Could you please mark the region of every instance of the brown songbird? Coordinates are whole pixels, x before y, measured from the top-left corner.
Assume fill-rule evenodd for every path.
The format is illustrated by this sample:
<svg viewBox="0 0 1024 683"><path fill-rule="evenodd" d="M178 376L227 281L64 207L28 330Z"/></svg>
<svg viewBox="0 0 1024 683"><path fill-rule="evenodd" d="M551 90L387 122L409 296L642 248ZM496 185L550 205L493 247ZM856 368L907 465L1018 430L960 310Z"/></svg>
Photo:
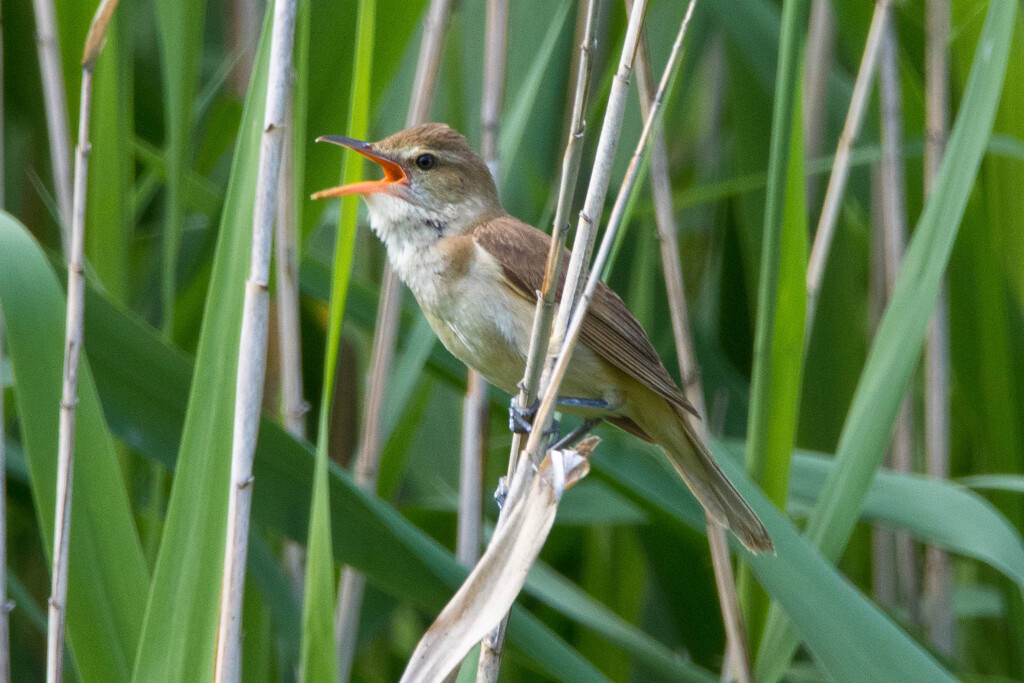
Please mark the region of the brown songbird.
<svg viewBox="0 0 1024 683"><path fill-rule="evenodd" d="M385 245L392 268L413 293L431 327L450 352L497 387L514 394L524 371L538 290L541 286L551 237L509 215L502 206L491 174L461 134L444 124L428 123L404 130L373 144L335 135L319 138L351 149L379 164L385 178L345 185L317 193L314 198L360 194L368 205L372 228ZM695 496L712 517L731 529L751 552L772 550L771 539L759 519L719 468L689 422L694 411L661 362L646 333L615 292L600 283L592 301L560 392L559 408L585 418L600 418L662 448Z"/></svg>

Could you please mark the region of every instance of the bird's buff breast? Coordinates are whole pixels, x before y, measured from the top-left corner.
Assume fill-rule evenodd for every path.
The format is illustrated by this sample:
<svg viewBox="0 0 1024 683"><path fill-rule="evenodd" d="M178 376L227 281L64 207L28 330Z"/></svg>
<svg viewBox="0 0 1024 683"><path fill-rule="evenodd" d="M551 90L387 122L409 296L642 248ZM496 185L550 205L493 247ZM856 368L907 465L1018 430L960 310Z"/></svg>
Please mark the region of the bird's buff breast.
<svg viewBox="0 0 1024 683"><path fill-rule="evenodd" d="M445 238L430 235L428 231L409 229L422 217L406 214L400 217L380 209L403 208L399 203L377 201L371 214L374 229L386 244L389 259L396 273L414 294L427 321L446 348L459 360L485 377L490 383L513 395L524 373L535 306L513 290L506 281L500 264L467 235ZM577 346L562 386L562 395L584 398L600 398L615 406L621 405L623 397L615 391L614 370L582 344ZM604 387L604 392L594 393L594 387Z"/></svg>
<svg viewBox="0 0 1024 683"><path fill-rule="evenodd" d="M510 393L515 393L517 383L523 376L533 310L526 301L508 291L503 282L499 266L477 247L466 268L452 267L452 254L440 244L411 253L404 249L389 252L393 267L415 296L425 317L444 346L458 359L484 376L489 382Z"/></svg>

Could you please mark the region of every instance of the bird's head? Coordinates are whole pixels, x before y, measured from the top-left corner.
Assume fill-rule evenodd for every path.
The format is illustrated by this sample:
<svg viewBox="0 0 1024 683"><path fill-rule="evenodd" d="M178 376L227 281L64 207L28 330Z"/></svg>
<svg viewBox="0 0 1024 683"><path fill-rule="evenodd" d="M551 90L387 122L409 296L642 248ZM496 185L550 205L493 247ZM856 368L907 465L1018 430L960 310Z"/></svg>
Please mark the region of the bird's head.
<svg viewBox="0 0 1024 683"><path fill-rule="evenodd" d="M495 185L487 167L461 134L444 124L428 123L406 129L373 144L341 136L324 136L317 139L346 147L377 163L384 172L384 178L353 183L321 191L312 196L316 199L358 194L366 200L374 227L383 238L396 231L432 231L437 234L458 233L481 218L502 210Z"/></svg>

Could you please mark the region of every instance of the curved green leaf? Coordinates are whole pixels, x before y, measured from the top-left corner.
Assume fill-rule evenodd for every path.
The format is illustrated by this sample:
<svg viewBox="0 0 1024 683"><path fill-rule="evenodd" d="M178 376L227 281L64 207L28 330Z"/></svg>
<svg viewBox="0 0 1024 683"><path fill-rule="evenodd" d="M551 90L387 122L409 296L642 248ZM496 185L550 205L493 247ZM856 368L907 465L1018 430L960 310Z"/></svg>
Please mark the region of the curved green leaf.
<svg viewBox="0 0 1024 683"><path fill-rule="evenodd" d="M149 578L111 437L103 417L87 356L83 351L79 370L75 438L75 462L72 494L68 583L67 634L79 673L84 681L128 681L131 671ZM14 394L37 515L47 553L52 553L56 484L58 419L62 383L65 297L41 249L18 220L0 211L0 304L4 321L5 347L10 354L14 375Z"/></svg>
<svg viewBox="0 0 1024 683"><path fill-rule="evenodd" d="M204 316L178 460L134 672L134 680L192 681L212 679L229 481L235 382L244 284L247 272L265 85L265 65L269 31L265 28L237 142Z"/></svg>
<svg viewBox="0 0 1024 683"><path fill-rule="evenodd" d="M988 484L1012 483L973 478L958 483L880 469L875 475L867 495L861 515L862 520L879 522L903 529L918 539L985 562L998 569L1024 587L1024 539L998 509L967 487ZM807 509L816 503L829 473L835 464L831 458L795 452L790 490L793 501ZM1011 475L1010 479L1024 492L1024 481Z"/></svg>
<svg viewBox="0 0 1024 683"><path fill-rule="evenodd" d="M808 540L834 562L849 540L874 473L884 457L892 426L918 361L927 328L933 313L948 260L986 146L1001 93L1017 9L1015 0L993 0L990 4L960 108L935 185L914 232L888 306L875 336L836 450L837 467L831 472L807 529ZM761 676L772 681L779 678L797 648L797 640L780 609L771 610L756 668Z"/></svg>
<svg viewBox="0 0 1024 683"><path fill-rule="evenodd" d="M713 442L719 464L763 521L775 543L776 555L743 556L763 587L785 610L816 660L830 678L845 681L868 681L891 680L930 682L955 680L929 654L823 558L749 479L738 462L726 455L726 447ZM665 515L679 523L702 529L705 521L699 505L660 455L631 453L631 457L616 457L611 448L597 451L592 458L593 471L605 481L619 489L644 508Z"/></svg>

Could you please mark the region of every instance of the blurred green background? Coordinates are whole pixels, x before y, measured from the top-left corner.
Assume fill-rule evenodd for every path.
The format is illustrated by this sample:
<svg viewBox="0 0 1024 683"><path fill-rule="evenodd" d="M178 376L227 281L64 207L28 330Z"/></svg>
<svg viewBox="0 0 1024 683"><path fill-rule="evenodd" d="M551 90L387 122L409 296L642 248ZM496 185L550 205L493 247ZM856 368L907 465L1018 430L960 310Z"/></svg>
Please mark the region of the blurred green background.
<svg viewBox="0 0 1024 683"><path fill-rule="evenodd" d="M200 680L208 677L216 603L224 495L211 471L226 477L241 291L245 273L266 65L257 55L265 6L257 0L122 0L96 70L86 232L88 291L75 484L69 636L73 680ZM744 595L759 680L869 680L922 659L959 680L1024 680L1024 406L1024 28L1013 22L1015 0L952 0L949 50L951 117L965 131L957 149L982 161L949 171L939 194L970 196L949 215L928 217L923 192L925 1L907 0L894 5L907 225L922 247L904 286L907 309L927 317L935 306L926 281L945 269L940 234L956 235L948 258L950 481L934 481L909 473L879 475L865 494L839 495L834 503L860 519L848 544L838 530L838 573L779 516L779 557L754 560L752 573L793 623L801 646L792 662L785 649L758 652L758 643L782 636L757 588ZM723 665L724 635L700 512L646 445L603 427L593 474L567 495L513 623L501 680L714 680ZM385 441L377 499L357 490L345 472L356 448L384 256L360 209L330 422L331 530L337 567L349 562L368 574L352 681L396 681L421 634L464 575L453 561L464 369L434 338L407 291L397 353L382 414ZM766 185L770 156L782 6L772 0L698 1L664 126L684 277L710 421L726 452L742 462L750 415L755 346ZM0 220L0 303L4 318L3 380L8 488L7 511L12 681L42 681L63 318L64 269L31 2L3 0L3 204L9 215ZM338 183L344 153L313 138L348 133L358 6L352 1L302 0L296 46L295 117L303 368L310 443L294 440L278 428L280 372L273 323L245 608L245 681L293 680L305 621L282 557L286 538L306 543L334 246L339 224L339 204L308 201L309 193ZM869 474L881 452L855 453L862 428L887 443L893 417L870 421L874 405L902 397L901 377L865 367L880 311L872 266L882 119L875 87L860 136L800 380L773 397L769 416L795 428L794 457L774 455L768 466L789 474L789 495L773 499L800 531L814 506L845 428L852 466ZM581 11L574 3L522 0L511 4L501 140L503 202L511 214L549 231L571 101ZM786 214L784 234L815 227L872 14L872 3L833 0L834 42L825 99L816 110L824 138L790 173L805 171L807 215ZM608 280L645 327L671 374L679 377L649 185L642 187ZM403 127L426 5L422 0L377 0L369 95L371 140ZM479 147L485 2L464 0L453 5L430 119L451 123ZM621 3L601 0L581 189L584 185L627 19ZM913 471L925 472L925 384L920 337L900 338L899 319L873 353L909 364ZM81 48L96 1L55 1L70 122L77 122ZM951 650L929 637L932 610L922 592L927 544L951 549ZM497 519L489 494L507 466L507 396L491 388L490 456L485 477L485 517ZM657 74L685 10L680 2L655 0L645 23ZM631 93L611 190L616 188L643 123ZM910 565L876 532L880 527L909 533ZM987 90L967 88L969 71L982 51L996 60L975 65L996 82ZM778 307L774 325L802 331L803 311ZM783 249L781 272L804 273L806 252ZM780 300L803 300L802 279L781 277ZM790 2L802 35L809 3ZM911 594L901 593L906 575L917 578Z"/></svg>

